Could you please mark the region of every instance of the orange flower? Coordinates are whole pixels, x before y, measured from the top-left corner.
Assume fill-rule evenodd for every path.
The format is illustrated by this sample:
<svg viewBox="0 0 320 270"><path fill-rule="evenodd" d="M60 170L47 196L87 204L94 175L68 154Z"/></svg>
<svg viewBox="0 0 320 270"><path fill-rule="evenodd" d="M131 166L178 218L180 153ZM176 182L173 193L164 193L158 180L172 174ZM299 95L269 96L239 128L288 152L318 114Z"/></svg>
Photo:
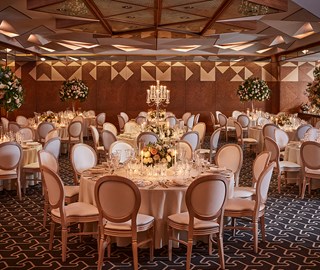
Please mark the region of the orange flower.
<svg viewBox="0 0 320 270"><path fill-rule="evenodd" d="M151 146L150 151L152 155L156 155L158 151L157 150L157 149L152 147Z"/></svg>

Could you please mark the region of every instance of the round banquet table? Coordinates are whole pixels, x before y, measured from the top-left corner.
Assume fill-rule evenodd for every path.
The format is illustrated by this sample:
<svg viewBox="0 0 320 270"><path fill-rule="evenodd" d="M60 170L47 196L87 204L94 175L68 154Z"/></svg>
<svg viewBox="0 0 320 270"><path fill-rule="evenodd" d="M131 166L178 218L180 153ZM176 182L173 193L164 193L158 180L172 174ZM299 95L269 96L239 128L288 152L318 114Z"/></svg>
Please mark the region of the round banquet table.
<svg viewBox="0 0 320 270"><path fill-rule="evenodd" d="M185 202L185 194L188 186L169 186L165 187L158 185L150 185L152 186L139 187L141 198L141 205L138 213L154 216L155 220L155 241L154 245L157 250L167 244L168 235L167 234L167 217L170 215L187 211L187 208ZM82 174L80 181L79 201L96 205L94 194L95 183L100 176L92 177L87 177ZM228 194L229 198L233 196L234 178L233 177L227 178L229 181ZM122 246L128 245L128 239L116 239L117 245ZM115 172L117 175L126 176L125 170Z"/></svg>

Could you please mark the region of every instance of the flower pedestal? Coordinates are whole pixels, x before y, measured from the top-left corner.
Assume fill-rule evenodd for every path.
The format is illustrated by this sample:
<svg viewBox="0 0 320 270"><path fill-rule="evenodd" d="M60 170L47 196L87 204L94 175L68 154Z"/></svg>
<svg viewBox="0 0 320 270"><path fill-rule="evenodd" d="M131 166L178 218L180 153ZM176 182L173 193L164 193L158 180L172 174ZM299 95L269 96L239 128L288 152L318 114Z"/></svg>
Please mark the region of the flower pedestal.
<svg viewBox="0 0 320 270"><path fill-rule="evenodd" d="M254 102L255 101L251 100L251 111L254 112Z"/></svg>

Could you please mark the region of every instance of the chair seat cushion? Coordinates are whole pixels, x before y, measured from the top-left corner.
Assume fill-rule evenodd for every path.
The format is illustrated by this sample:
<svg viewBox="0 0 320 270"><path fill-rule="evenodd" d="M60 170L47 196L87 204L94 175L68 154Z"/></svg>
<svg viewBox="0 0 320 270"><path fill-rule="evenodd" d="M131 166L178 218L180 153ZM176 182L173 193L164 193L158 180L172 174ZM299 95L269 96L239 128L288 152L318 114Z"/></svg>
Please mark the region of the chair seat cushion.
<svg viewBox="0 0 320 270"><path fill-rule="evenodd" d="M35 163L30 163L23 166L23 169L39 169L40 171L40 166L39 162L33 162Z"/></svg>
<svg viewBox="0 0 320 270"><path fill-rule="evenodd" d="M316 176L320 177L320 169L315 170L313 169L305 168L305 172L308 174L316 175Z"/></svg>
<svg viewBox="0 0 320 270"><path fill-rule="evenodd" d="M0 168L0 176L9 175L16 175L17 173L16 169L12 170L1 170Z"/></svg>
<svg viewBox="0 0 320 270"><path fill-rule="evenodd" d="M228 199L225 206L225 212L228 211L232 212L239 211L254 211L255 203L257 203L253 200L244 199L240 198L236 198L234 199ZM259 211L263 210L265 207L265 205L261 205Z"/></svg>
<svg viewBox="0 0 320 270"><path fill-rule="evenodd" d="M168 216L168 219L173 222L179 224L186 225L186 227L189 223L189 215L188 211L187 212L175 214ZM219 225L217 222L213 221L205 221L195 218L194 221L194 229L202 229L219 227Z"/></svg>
<svg viewBox="0 0 320 270"><path fill-rule="evenodd" d="M116 230L120 230L127 231L131 230L131 220L129 220L129 221L121 223L106 222L105 227L107 229ZM139 231L139 226L144 226L150 224L154 221L154 217L152 216L142 214L138 214L137 217L136 223L138 228L137 231Z"/></svg>
<svg viewBox="0 0 320 270"><path fill-rule="evenodd" d="M247 198L252 196L256 194L256 189L252 187L235 187L234 189L234 193L233 197L236 198Z"/></svg>
<svg viewBox="0 0 320 270"><path fill-rule="evenodd" d="M243 138L243 142L246 143L257 143L257 140L253 138Z"/></svg>
<svg viewBox="0 0 320 270"><path fill-rule="evenodd" d="M79 194L79 186L64 186L65 196L66 197L72 197L78 194Z"/></svg>
<svg viewBox="0 0 320 270"><path fill-rule="evenodd" d="M293 162L287 161L280 161L280 163L279 163L281 168L294 168L292 169L296 168L298 169L302 167L298 164Z"/></svg>
<svg viewBox="0 0 320 270"><path fill-rule="evenodd" d="M94 216L99 214L96 206L82 202L74 202L76 203L72 203L65 206L66 217L83 217ZM60 217L60 213L59 209L53 209L51 212L51 214L55 216Z"/></svg>

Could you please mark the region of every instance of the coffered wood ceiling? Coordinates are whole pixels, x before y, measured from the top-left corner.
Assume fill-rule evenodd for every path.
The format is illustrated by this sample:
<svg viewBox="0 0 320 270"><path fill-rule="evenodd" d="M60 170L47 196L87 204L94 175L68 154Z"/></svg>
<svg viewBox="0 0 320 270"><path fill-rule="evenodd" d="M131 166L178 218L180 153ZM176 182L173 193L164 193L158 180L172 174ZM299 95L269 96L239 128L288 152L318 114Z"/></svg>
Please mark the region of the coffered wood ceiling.
<svg viewBox="0 0 320 270"><path fill-rule="evenodd" d="M258 15L243 10L243 0L131 0L9 0L0 0L0 42L4 48L9 47L24 52L57 59L61 57L74 57L78 59L101 59L126 57L128 59L160 59L173 60L180 56L191 60L252 60L267 59L273 55L288 54L295 56L305 49L303 54L310 54L316 52L320 36L320 0L250 0L249 3L261 9Z"/></svg>

